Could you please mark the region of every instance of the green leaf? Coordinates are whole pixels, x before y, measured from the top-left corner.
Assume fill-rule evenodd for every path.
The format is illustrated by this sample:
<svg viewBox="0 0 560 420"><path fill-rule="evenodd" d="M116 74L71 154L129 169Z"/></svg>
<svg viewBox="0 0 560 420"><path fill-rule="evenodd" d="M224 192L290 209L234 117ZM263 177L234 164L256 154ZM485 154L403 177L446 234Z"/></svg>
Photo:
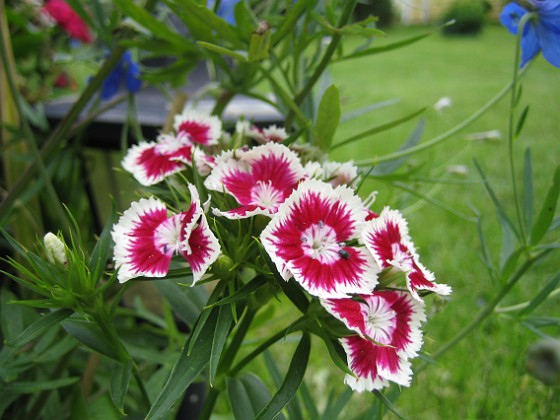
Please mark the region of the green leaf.
<svg viewBox="0 0 560 420"><path fill-rule="evenodd" d="M71 335L83 344L90 348L115 360L119 361L118 351L115 349L115 345L108 340L99 327L95 324L80 318L69 318L61 323L62 327Z"/></svg>
<svg viewBox="0 0 560 420"><path fill-rule="evenodd" d="M259 377L251 373L243 373L240 378L230 377L226 378L226 384L228 397L231 408L236 420L253 419L259 411L263 409L268 401L271 399L271 395L266 386Z"/></svg>
<svg viewBox="0 0 560 420"><path fill-rule="evenodd" d="M482 168L475 158L474 163L483 181L485 187L497 211L499 218L500 222L507 224L516 237L519 238L519 235L512 222L508 216L504 208L501 203L498 199L494 191L490 185Z"/></svg>
<svg viewBox="0 0 560 420"><path fill-rule="evenodd" d="M209 377L210 383L212 386L216 377L218 366L222 352L224 348L233 319L232 310L230 306L220 306L218 309L219 313L216 328L214 332L209 363Z"/></svg>
<svg viewBox="0 0 560 420"><path fill-rule="evenodd" d="M331 150L347 145L363 138L375 135L400 125L422 114L427 108L422 108L406 116L372 128L357 134L347 139L332 146Z"/></svg>
<svg viewBox="0 0 560 420"><path fill-rule="evenodd" d="M524 161L524 167L523 190L523 211L526 230L530 230L532 222L533 212L533 203L534 197L533 180L532 163L531 152L529 148L525 150Z"/></svg>
<svg viewBox="0 0 560 420"><path fill-rule="evenodd" d="M133 361L131 360L124 363L120 363L113 373L111 378L110 387L110 393L113 402L121 414L125 415L124 408L124 403L131 377L133 366Z"/></svg>
<svg viewBox="0 0 560 420"><path fill-rule="evenodd" d="M338 28L330 24L326 18L317 14L316 17L318 23L330 33L345 36L352 36L368 38L386 35L382 31L374 27L368 25L374 24L379 20L375 17L371 16L359 22L357 22Z"/></svg>
<svg viewBox="0 0 560 420"><path fill-rule="evenodd" d="M197 44L206 49L214 52L232 57L243 63L249 62L248 55L245 51L235 51L218 45L203 41L197 41Z"/></svg>
<svg viewBox="0 0 560 420"><path fill-rule="evenodd" d="M523 317L529 314L535 310L539 305L543 303L550 294L552 292L557 288L560 283L560 274L557 274L551 281L547 283L539 293L530 301L529 305L522 310L518 313L518 317Z"/></svg>
<svg viewBox="0 0 560 420"><path fill-rule="evenodd" d="M11 393L32 394L57 388L69 386L80 380L80 377L72 377L66 378L43 381L31 381L27 382L25 381L4 383L0 381L0 393Z"/></svg>
<svg viewBox="0 0 560 420"><path fill-rule="evenodd" d="M555 171L552 183L549 189L546 197L544 201L540 212L531 232L530 243L533 245L537 244L545 235L552 223L554 216L560 191L560 166L558 166Z"/></svg>
<svg viewBox="0 0 560 420"><path fill-rule="evenodd" d="M350 54L344 56L334 61L340 61L373 55L386 52L404 47L410 45L419 41L431 35L439 29L433 30L423 34L419 35L413 36L404 40L391 43L386 45L369 48L364 50L360 50Z"/></svg>
<svg viewBox="0 0 560 420"><path fill-rule="evenodd" d="M116 213L114 200L112 200L111 212L102 232L96 243L88 262L88 267L91 273L91 278L97 283L105 270L107 262L111 255L112 240L111 233L115 220Z"/></svg>
<svg viewBox="0 0 560 420"><path fill-rule="evenodd" d="M346 387L340 396L335 399L332 394L327 403L327 405L320 419L327 420L339 418L340 414L350 400L353 395L353 391L350 387Z"/></svg>
<svg viewBox="0 0 560 420"><path fill-rule="evenodd" d="M137 5L131 0L115 0L114 3L125 14L152 33L155 37L164 39L178 47L189 43L184 37L175 32L170 29L170 25L160 21L145 9Z"/></svg>
<svg viewBox="0 0 560 420"><path fill-rule="evenodd" d="M28 343L43 334L52 327L59 324L63 320L73 314L73 311L69 309L60 309L49 313L41 317L36 321L30 325L20 334L12 340L8 341L7 345L14 347L19 347Z"/></svg>
<svg viewBox="0 0 560 420"><path fill-rule="evenodd" d="M517 123L517 124L515 132L515 137L519 136L520 133L523 127L527 117L529 110L529 105L527 105L522 112Z"/></svg>
<svg viewBox="0 0 560 420"><path fill-rule="evenodd" d="M399 418L403 420L407 419L396 409L397 408L393 405L392 401L387 398L383 393L378 390L374 390L373 392L378 399L394 414Z"/></svg>
<svg viewBox="0 0 560 420"><path fill-rule="evenodd" d="M237 290L231 295L216 302L212 304L207 306L207 308L224 305L228 304L235 303L247 297L254 292L269 283L267 277L259 275L249 282Z"/></svg>
<svg viewBox="0 0 560 420"><path fill-rule="evenodd" d="M198 336L194 344L196 351L188 354L189 342L185 344L182 354L173 368L169 377L156 399L149 412L146 419L154 419L159 418L168 413L172 406L183 394L185 390L199 375L209 362L218 315L218 311L216 307L211 313L201 332ZM188 342L193 338L189 337Z"/></svg>
<svg viewBox="0 0 560 420"><path fill-rule="evenodd" d="M399 158L379 163L374 168L372 174L377 176L381 175L385 175L393 173L408 160L411 156L406 156ZM421 138L424 132L425 126L425 119L421 118L417 125L407 140L403 143L399 149L401 151L411 148L419 144Z"/></svg>
<svg viewBox="0 0 560 420"><path fill-rule="evenodd" d="M291 361L289 368L283 383L274 396L269 402L258 414L256 419L273 419L294 396L303 380L309 359L311 343L309 334L304 333Z"/></svg>
<svg viewBox="0 0 560 420"><path fill-rule="evenodd" d="M282 385L283 379L281 374L273 358L273 357L269 351L265 351L263 354L268 371L271 377L275 387L280 387ZM301 411L298 401L297 394L287 405L286 407L290 420L296 420L302 418ZM282 413L280 413L276 418L284 417ZM301 385L306 385L303 381Z"/></svg>
<svg viewBox="0 0 560 420"><path fill-rule="evenodd" d="M206 7L206 3L200 4L194 0L165 0L165 3L169 5L172 9L191 31L195 39L213 39L213 38L227 42L237 48L243 48L244 44L235 29L211 10Z"/></svg>
<svg viewBox="0 0 560 420"><path fill-rule="evenodd" d="M334 85L332 85L326 89L321 100L318 111L317 118L314 130L315 143L323 151L328 152L339 124L341 113L339 89Z"/></svg>
<svg viewBox="0 0 560 420"><path fill-rule="evenodd" d="M272 45L276 46L275 45L285 39L288 35L292 34L295 27L297 21L306 9L309 10L314 10L317 0L308 1L306 0L299 0L291 5L291 7L286 13L281 21L281 23L277 30L273 33L272 38Z"/></svg>
<svg viewBox="0 0 560 420"><path fill-rule="evenodd" d="M204 288L189 287L181 286L171 280L167 281L155 281L153 283L178 316L190 327L192 328L199 317L207 297L206 292Z"/></svg>

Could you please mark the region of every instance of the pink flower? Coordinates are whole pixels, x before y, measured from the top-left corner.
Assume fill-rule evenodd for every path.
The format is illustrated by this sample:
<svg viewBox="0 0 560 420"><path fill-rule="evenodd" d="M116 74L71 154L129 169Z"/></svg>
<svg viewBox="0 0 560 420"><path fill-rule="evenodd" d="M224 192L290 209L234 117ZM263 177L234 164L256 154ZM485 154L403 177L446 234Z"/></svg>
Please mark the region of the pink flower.
<svg viewBox="0 0 560 420"><path fill-rule="evenodd" d="M261 144L264 144L269 142L280 143L288 138L288 134L284 128L273 125L263 128L261 128L255 125L251 125L248 121L238 121L236 125L236 132L252 139Z"/></svg>
<svg viewBox="0 0 560 420"><path fill-rule="evenodd" d="M451 294L451 288L444 284L436 284L434 275L421 264L409 235L407 223L399 211L386 207L377 218L369 220L362 233L362 239L366 246L370 250L378 264L382 269L393 267L406 273L407 287L415 299L422 301L418 294L418 290L426 290L443 295Z"/></svg>
<svg viewBox="0 0 560 420"><path fill-rule="evenodd" d="M310 161L305 165L305 169L309 176L313 178L322 180L329 183L335 187L341 185L348 185L353 187L357 184L358 178L358 168L350 161L343 163L328 161L321 163L314 161Z"/></svg>
<svg viewBox="0 0 560 420"><path fill-rule="evenodd" d="M355 331L358 335L342 338L341 342L347 354L349 366L355 376L346 375L345 381L352 389L359 392L377 390L386 386L392 381L403 386L410 386L412 372L409 359L416 357L422 345L421 322L426 320L422 304L412 298L408 292L398 291L378 291L368 295L360 295L358 300L348 299L333 299L321 300L322 305L334 316L343 322L350 330Z"/></svg>
<svg viewBox="0 0 560 420"><path fill-rule="evenodd" d="M345 297L351 293L370 293L377 283L378 268L369 251L356 243L367 213L359 197L354 194L353 190L345 186L334 188L330 185L316 180L308 180L301 183L288 199L278 208L278 212L263 231L260 238L264 247L282 276L286 280L293 276L310 294L324 298Z"/></svg>
<svg viewBox="0 0 560 420"><path fill-rule="evenodd" d="M133 175L140 184L147 186L157 184L167 177L185 169L187 165L192 165L194 149L195 146L211 146L217 144L221 133L221 122L215 117L192 111L188 111L176 117L175 122L175 127L177 134L161 134L155 142L142 142L132 147L122 161L122 167ZM198 163L202 163L199 158Z"/></svg>
<svg viewBox="0 0 560 420"><path fill-rule="evenodd" d="M215 166L205 182L205 186L210 190L223 191L234 196L240 206L234 209L226 211L214 210L215 215L222 215L232 219L245 218L258 214L271 216L292 192L300 181L305 177L305 173L297 155L281 144L268 143L246 151L241 150L233 152L229 151L224 152L216 158Z"/></svg>
<svg viewBox="0 0 560 420"><path fill-rule="evenodd" d="M220 254L219 242L209 228L199 198L197 190L190 184L191 203L187 211L177 214L169 214L165 204L157 198L141 199L137 202L133 202L120 218L117 224L113 228L112 237L115 244L113 257L117 268L119 267L118 278L121 283L136 277L144 276L153 277L163 277L168 273L172 257L177 254L181 254L189 264L193 273L193 284L197 282Z"/></svg>
<svg viewBox="0 0 560 420"><path fill-rule="evenodd" d="M65 0L48 0L43 6L42 10L52 17L56 22L66 30L70 36L79 40L85 43L92 43L93 38L86 24Z"/></svg>

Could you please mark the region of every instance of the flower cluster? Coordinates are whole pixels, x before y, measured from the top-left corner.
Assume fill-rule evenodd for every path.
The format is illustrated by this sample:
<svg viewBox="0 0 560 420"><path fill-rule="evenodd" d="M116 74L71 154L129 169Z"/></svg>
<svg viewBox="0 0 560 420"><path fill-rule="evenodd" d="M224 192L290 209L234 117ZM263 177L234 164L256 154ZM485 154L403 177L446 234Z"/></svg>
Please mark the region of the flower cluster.
<svg viewBox="0 0 560 420"><path fill-rule="evenodd" d="M421 322L425 321L423 294L431 292L447 296L451 291L449 286L436 283L434 275L422 265L409 234L407 224L400 212L386 207L378 214L370 209L375 199L375 193L362 200L355 189L360 173L354 164L311 160L290 139L285 130L277 127L259 129L247 123L238 123L233 135L223 133L221 123L217 118L194 111L187 111L175 118L174 131L160 135L156 141L140 143L129 150L121 164L143 185L150 186L167 180L170 187L186 183L190 202L184 211L172 211L157 197L144 198L132 204L113 228L114 260L119 270L118 277L121 282L140 276L163 277L168 273L173 255L181 255L190 268L195 282L212 273L212 265L222 253L231 258L234 254L223 242L231 232L222 231L228 223L208 223L208 218L254 222L246 236L259 238L252 245L262 247L270 259L270 269L285 281L295 281L324 307L326 316L333 316L347 326L347 334L339 339L347 354L348 363L353 375L347 375L346 382L356 391L381 389L390 381L406 386L410 384L411 374L410 359L416 356L422 344ZM198 190L188 181L189 177L197 180ZM199 195L209 196L208 202L202 203ZM246 253L254 258L261 253ZM243 267L243 261L236 261L237 266Z"/></svg>

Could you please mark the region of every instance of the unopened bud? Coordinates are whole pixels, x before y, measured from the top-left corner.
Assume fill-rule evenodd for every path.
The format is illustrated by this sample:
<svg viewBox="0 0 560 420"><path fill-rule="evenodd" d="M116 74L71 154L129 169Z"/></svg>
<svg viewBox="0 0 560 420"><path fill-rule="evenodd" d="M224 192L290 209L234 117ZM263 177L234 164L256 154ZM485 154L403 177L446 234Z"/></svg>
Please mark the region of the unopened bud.
<svg viewBox="0 0 560 420"><path fill-rule="evenodd" d="M560 385L560 340L547 339L538 342L531 346L528 351L526 366L530 374L542 382L547 385Z"/></svg>
<svg viewBox="0 0 560 420"><path fill-rule="evenodd" d="M50 232L44 236L44 245L46 250L47 258L50 263L54 264L58 263L63 265L67 265L67 260L66 256L65 245L63 241L57 236Z"/></svg>

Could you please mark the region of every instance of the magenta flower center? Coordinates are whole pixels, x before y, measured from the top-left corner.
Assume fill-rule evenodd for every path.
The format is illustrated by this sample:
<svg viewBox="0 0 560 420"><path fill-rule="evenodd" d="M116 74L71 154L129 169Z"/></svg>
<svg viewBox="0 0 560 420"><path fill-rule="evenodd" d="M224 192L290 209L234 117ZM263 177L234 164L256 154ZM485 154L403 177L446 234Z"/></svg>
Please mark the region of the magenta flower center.
<svg viewBox="0 0 560 420"><path fill-rule="evenodd" d="M332 264L341 258L339 252L342 248L341 244L337 242L336 230L320 221L318 223L311 226L304 231L301 238L302 246L305 255L320 261L321 263Z"/></svg>
<svg viewBox="0 0 560 420"><path fill-rule="evenodd" d="M396 327L396 313L384 299L376 299L368 305L367 315L366 331L367 335L377 342L383 344L391 344L393 333Z"/></svg>

